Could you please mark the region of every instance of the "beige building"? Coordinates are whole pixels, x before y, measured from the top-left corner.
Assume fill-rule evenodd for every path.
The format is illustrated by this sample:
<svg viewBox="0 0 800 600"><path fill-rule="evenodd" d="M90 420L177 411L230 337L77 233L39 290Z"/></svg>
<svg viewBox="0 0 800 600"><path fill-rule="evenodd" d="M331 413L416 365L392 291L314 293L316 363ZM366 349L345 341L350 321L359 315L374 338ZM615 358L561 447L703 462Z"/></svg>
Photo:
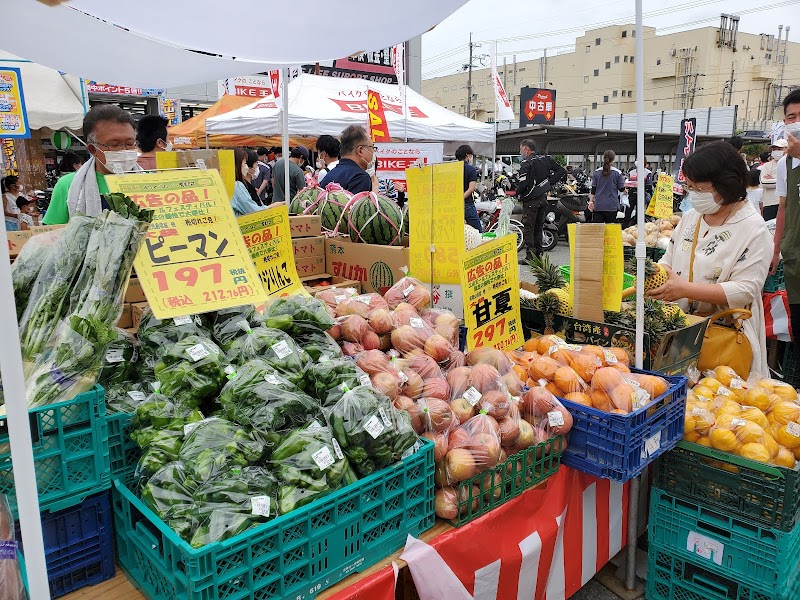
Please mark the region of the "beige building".
<svg viewBox="0 0 800 600"><path fill-rule="evenodd" d="M720 27L708 27L658 36L655 28L644 27L644 47L645 111L652 112L678 109L737 106L737 127L742 130L767 128L773 117L775 101L800 84L800 44L784 40L780 43L773 34L751 34L738 31L738 18L722 16ZM527 86L556 89L556 118L628 113L636 111L635 56L636 37L633 24L596 28L575 40L575 50L534 60L498 65L499 74L518 119L520 88ZM460 114L467 114L468 73L463 73L423 80L422 93L428 98ZM495 103L489 68L473 69L471 117L483 121L494 121Z"/></svg>

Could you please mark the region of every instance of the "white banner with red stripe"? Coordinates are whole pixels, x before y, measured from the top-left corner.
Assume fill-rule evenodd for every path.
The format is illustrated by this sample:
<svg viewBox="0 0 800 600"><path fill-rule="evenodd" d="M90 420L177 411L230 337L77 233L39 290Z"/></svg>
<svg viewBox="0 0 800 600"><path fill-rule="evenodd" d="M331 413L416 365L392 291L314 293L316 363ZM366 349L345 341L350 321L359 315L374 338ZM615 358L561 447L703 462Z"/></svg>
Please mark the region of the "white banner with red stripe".
<svg viewBox="0 0 800 600"><path fill-rule="evenodd" d="M497 66L496 56L497 48L495 43L491 56L491 64L492 78L496 100L496 116L495 121L513 121L515 117L502 82L499 77Z"/></svg>
<svg viewBox="0 0 800 600"><path fill-rule="evenodd" d="M792 341L791 323L789 313L789 304L787 294L785 290L781 290L770 293L763 293L762 297L764 309L766 333L767 339L776 339L780 341L788 342Z"/></svg>

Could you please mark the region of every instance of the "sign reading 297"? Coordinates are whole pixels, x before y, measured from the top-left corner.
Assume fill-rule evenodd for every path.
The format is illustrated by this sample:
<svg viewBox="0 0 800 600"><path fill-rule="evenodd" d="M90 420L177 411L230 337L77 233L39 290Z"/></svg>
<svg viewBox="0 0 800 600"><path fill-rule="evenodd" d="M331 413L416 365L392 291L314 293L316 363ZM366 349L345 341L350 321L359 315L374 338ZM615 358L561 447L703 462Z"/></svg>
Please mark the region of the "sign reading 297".
<svg viewBox="0 0 800 600"><path fill-rule="evenodd" d="M154 315L161 319L262 302L266 296L242 237L228 200L224 185L217 170L177 170L152 173L107 176L109 189L129 195L138 205L156 210L144 244L133 263Z"/></svg>

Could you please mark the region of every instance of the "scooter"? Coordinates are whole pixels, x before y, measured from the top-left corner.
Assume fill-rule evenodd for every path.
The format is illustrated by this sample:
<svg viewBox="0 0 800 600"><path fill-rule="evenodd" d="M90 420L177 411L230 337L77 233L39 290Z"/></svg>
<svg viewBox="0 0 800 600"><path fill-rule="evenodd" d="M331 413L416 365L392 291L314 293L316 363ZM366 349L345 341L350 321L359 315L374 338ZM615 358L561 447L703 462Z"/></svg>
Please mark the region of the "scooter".
<svg viewBox="0 0 800 600"><path fill-rule="evenodd" d="M571 223L586 223L585 211L588 207L588 196L573 193L555 197L548 197L548 202L551 209L546 216L546 223L551 223L555 224L557 237L568 241L568 225Z"/></svg>
<svg viewBox="0 0 800 600"><path fill-rule="evenodd" d="M495 199L491 200L476 199L475 207L482 225L484 233L497 231L499 217L500 217L502 206L502 200L506 197L502 194ZM512 212L512 216L510 220L510 229L517 237L517 249L520 250L524 247L524 240L523 235L524 227L521 221L521 216L515 218L514 215L522 215L522 204L515 203Z"/></svg>

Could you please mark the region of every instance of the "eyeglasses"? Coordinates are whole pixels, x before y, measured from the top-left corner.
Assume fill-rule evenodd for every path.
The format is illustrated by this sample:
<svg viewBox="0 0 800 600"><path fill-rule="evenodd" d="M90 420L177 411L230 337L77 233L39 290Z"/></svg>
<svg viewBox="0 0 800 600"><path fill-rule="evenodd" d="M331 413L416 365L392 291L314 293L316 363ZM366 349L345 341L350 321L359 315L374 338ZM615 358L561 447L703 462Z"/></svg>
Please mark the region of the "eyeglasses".
<svg viewBox="0 0 800 600"><path fill-rule="evenodd" d="M368 148L372 150L373 152L376 150L376 146L372 145L360 145L360 147Z"/></svg>
<svg viewBox="0 0 800 600"><path fill-rule="evenodd" d="M135 150L137 146L135 142L134 143L130 143L102 144L95 141L90 141L89 143L98 147L104 150L112 151L131 150Z"/></svg>

